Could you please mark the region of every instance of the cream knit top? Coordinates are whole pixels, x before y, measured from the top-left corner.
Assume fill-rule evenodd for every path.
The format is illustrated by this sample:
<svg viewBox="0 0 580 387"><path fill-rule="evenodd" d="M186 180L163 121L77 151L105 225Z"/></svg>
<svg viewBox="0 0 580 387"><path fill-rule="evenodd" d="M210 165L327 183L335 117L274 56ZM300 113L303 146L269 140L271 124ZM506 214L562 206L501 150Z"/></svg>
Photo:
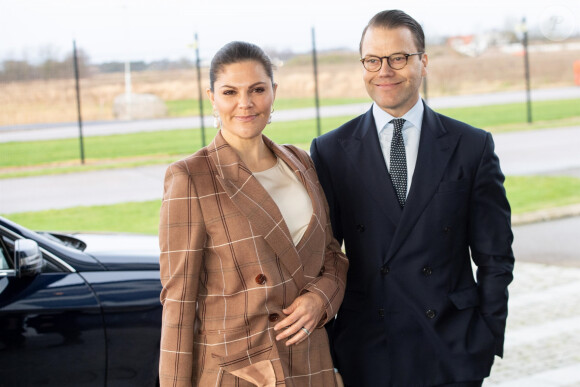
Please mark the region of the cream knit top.
<svg viewBox="0 0 580 387"><path fill-rule="evenodd" d="M294 244L297 245L304 234L307 228L313 213L312 203L310 198L306 189L295 174L286 163L277 157L277 162L272 168L259 172L253 172L253 174L270 195L278 207L285 221L292 236Z"/></svg>

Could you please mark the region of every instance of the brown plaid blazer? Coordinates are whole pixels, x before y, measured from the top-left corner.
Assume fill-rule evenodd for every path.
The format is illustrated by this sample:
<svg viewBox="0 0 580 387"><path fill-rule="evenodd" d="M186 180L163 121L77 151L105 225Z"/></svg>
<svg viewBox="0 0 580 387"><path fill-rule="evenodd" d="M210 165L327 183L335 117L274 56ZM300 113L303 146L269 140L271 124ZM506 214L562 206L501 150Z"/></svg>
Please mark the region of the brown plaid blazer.
<svg viewBox="0 0 580 387"><path fill-rule="evenodd" d="M232 149L218 132L212 143L185 159L174 163L167 169L159 228L163 315L160 363L161 386L249 386L253 385L231 374L249 366L267 367L275 377L275 382L266 384L281 386L335 386L335 378L323 320L308 339L297 345L286 347L284 342L276 342L273 326L285 316L281 310L290 305L297 296L306 291L317 293L325 302L327 319L335 315L343 298L348 262L332 235L327 204L310 157L304 151L292 146L279 146L264 136L265 144L294 171L307 190L312 201L313 213L308 229L296 247L277 205Z"/></svg>

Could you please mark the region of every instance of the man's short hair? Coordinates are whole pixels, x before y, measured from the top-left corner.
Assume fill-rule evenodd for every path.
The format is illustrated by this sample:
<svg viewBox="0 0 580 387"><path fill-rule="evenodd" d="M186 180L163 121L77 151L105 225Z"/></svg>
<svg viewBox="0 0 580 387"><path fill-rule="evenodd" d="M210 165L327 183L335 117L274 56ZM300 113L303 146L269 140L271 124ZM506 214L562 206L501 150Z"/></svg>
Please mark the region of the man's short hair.
<svg viewBox="0 0 580 387"><path fill-rule="evenodd" d="M403 11L397 10L387 10L378 13L372 18L364 29L361 38L359 46L359 53L362 54L362 43L368 29L377 27L380 28L391 29L404 27L409 29L413 35L416 47L419 52L424 52L425 48L425 39L423 30L420 24L414 19Z"/></svg>

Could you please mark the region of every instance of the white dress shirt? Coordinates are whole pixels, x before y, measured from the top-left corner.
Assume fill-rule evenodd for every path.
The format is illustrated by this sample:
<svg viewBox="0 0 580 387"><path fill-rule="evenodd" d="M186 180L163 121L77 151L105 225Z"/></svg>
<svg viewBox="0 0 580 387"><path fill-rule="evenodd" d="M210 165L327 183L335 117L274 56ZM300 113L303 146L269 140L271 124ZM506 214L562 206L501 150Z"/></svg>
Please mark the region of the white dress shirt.
<svg viewBox="0 0 580 387"><path fill-rule="evenodd" d="M424 110L422 99L420 97L416 104L402 117L394 117L383 110L374 103L372 109L373 114L383 155L388 169L390 172L390 153L392 137L393 137L394 126L390 121L395 118L404 118L405 122L402 130L402 134L405 147L407 170L407 195L408 195L411 185L418 154L419 142Z"/></svg>

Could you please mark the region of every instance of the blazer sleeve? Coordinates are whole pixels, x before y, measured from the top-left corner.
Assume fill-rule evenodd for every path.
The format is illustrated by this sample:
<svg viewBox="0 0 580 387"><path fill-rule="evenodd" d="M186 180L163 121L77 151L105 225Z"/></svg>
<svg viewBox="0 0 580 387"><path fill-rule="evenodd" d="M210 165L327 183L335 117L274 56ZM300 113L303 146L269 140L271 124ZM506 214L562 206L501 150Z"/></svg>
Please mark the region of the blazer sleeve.
<svg viewBox="0 0 580 387"><path fill-rule="evenodd" d="M496 352L497 356L503 356L503 349L504 337L508 307L508 292L507 288L513 277L514 258L511 246L513 239L511 227L511 212L503 184L505 178L501 171L498 158L494 151L494 144L491 134L487 133L484 148L475 177L471 200L469 230L470 246L473 260L477 266L477 274L478 290L480 298L480 310L483 317L496 338Z"/></svg>
<svg viewBox="0 0 580 387"><path fill-rule="evenodd" d="M325 239L324 262L323 268L320 275L308 283L301 292L307 291L315 293L321 296L324 301L325 315L317 327L321 327L333 318L337 313L344 296L346 280L346 276L348 268L348 261L338 242L334 237L330 220L328 204L318 178L316 182L318 194L318 199L324 207L325 219L324 225L325 229ZM311 158L307 156L306 162L306 166L315 170L314 164Z"/></svg>
<svg viewBox="0 0 580 387"><path fill-rule="evenodd" d="M160 386L191 386L193 367L194 326L199 277L206 234L199 200L185 161L172 164L168 169L165 175L163 200L160 213L159 240L161 253L160 258L160 276L163 288L160 297L163 308L159 372Z"/></svg>

